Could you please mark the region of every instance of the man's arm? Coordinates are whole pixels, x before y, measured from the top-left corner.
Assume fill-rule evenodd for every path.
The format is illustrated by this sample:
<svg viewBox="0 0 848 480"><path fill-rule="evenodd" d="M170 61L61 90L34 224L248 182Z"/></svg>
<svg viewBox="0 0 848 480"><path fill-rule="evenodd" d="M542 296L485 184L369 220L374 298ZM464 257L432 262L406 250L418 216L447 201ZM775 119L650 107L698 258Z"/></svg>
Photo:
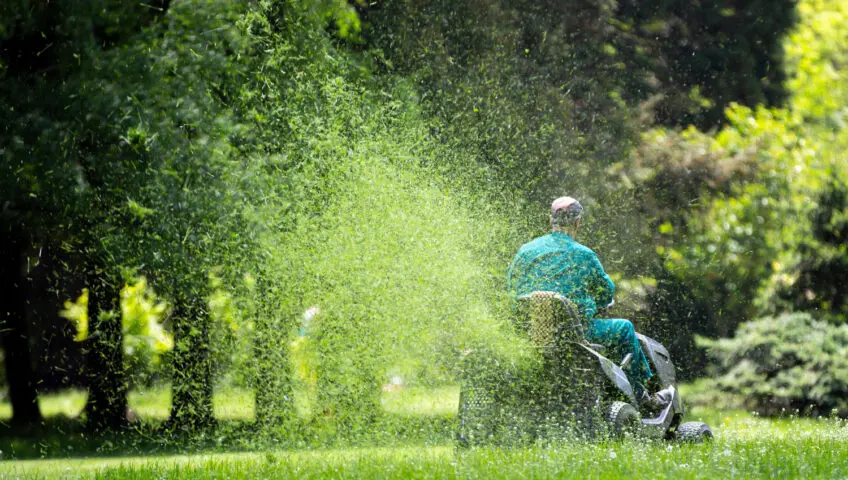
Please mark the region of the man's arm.
<svg viewBox="0 0 848 480"><path fill-rule="evenodd" d="M519 279L522 274L521 259L519 255L516 255L508 268L507 277L507 290L511 299L514 301L517 297L518 283Z"/></svg>
<svg viewBox="0 0 848 480"><path fill-rule="evenodd" d="M615 290L615 286L612 280L606 273L597 255L591 252L589 260L589 292L593 297L599 309L605 308L611 305L613 301Z"/></svg>

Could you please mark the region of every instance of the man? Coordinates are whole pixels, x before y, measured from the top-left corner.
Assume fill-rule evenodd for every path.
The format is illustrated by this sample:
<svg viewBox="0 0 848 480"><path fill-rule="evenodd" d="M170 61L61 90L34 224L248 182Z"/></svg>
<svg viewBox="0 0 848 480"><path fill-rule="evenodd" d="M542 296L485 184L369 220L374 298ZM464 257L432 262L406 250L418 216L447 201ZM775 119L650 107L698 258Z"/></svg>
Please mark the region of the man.
<svg viewBox="0 0 848 480"><path fill-rule="evenodd" d="M661 406L668 402L662 391L652 397L648 395L646 387L648 381L653 375L631 322L624 319L606 319L596 318L598 311L612 305L615 288L614 284L603 268L596 254L590 249L574 240L580 224L583 208L577 200L567 196L556 199L552 204L550 218L553 232L522 245L509 268L508 283L513 298L536 291L550 291L558 293L574 302L587 325L585 337L589 342L601 344L610 349L612 359L623 359L629 352L633 357L625 369L640 405Z"/></svg>

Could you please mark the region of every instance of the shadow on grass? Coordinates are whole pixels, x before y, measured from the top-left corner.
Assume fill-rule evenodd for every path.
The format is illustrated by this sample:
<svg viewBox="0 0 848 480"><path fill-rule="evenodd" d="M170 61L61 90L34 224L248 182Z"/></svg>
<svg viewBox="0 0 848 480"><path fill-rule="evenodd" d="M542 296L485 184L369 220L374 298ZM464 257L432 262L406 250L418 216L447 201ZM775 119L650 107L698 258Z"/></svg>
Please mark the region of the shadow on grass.
<svg viewBox="0 0 848 480"><path fill-rule="evenodd" d="M383 446L419 444L433 445L451 443L456 422L454 416L416 416L385 414L377 418L357 425L338 426L327 428L313 424L305 425L294 422L290 425L260 425L252 421L219 420L216 426L192 433L167 430L163 422L139 422L120 432L94 433L87 431L79 418L57 416L46 419L40 426L22 428L0 423L0 460L106 457L224 453L270 450L300 450L344 446Z"/></svg>

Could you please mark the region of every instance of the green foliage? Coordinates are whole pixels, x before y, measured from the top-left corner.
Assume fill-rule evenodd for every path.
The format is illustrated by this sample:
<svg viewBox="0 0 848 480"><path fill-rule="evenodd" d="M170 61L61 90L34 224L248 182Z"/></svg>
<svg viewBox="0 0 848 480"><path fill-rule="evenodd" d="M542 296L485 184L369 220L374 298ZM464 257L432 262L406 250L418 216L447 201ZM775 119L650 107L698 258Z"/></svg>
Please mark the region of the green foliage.
<svg viewBox="0 0 848 480"><path fill-rule="evenodd" d="M147 286L146 281L142 278L133 285L126 285L121 291L121 317L123 328L124 356L132 383L140 385L148 384L152 381L154 376L162 371L162 357L173 349L174 343L173 336L163 328L162 321L168 310L167 304L157 299L155 295Z"/></svg>
<svg viewBox="0 0 848 480"><path fill-rule="evenodd" d="M168 310L167 305L158 299L148 286L144 277L131 284L126 284L120 291L120 318L123 334L123 350L128 372L133 384L138 385L149 384L152 379L163 372L162 357L173 349L173 337L163 328L162 321ZM64 308L58 313L72 322L76 330L75 341L82 342L88 339L88 304L89 292L87 288L75 301L66 300Z"/></svg>
<svg viewBox="0 0 848 480"><path fill-rule="evenodd" d="M614 35L610 25L613 9L608 2L468 2L443 3L423 8L401 2L388 4L373 14L373 41L388 58L387 67L421 84L423 108L433 120L430 129L447 147L438 167L454 176L471 170L473 185L496 184L506 185L528 201L546 203L565 188L581 198L603 195L592 180L603 167L623 158L636 132L630 118L634 108L623 101L623 68L618 57L603 53L606 42ZM414 28L416 35L404 34Z"/></svg>
<svg viewBox="0 0 848 480"><path fill-rule="evenodd" d="M311 8L315 10L326 21L331 21L336 30L339 37L343 39L348 39L357 40L361 31L361 21L353 4L360 5L365 2L358 0L350 2L346 0L323 0L312 2Z"/></svg>
<svg viewBox="0 0 848 480"><path fill-rule="evenodd" d="M617 130L623 103L631 107L648 101L651 115L668 126L685 126L693 123L705 129L724 123L724 110L731 103L779 105L785 98L782 37L796 20L795 0L746 2L738 1L685 3L660 0L648 2L618 2L603 0L536 1L515 0L472 0L427 5L416 2L373 2L361 8L369 21L363 35L389 56L386 67L434 72L445 69L451 72L427 86L437 105L449 109L438 114L460 113L439 98L458 88L477 100L479 113L486 117L485 104L479 105L486 95L474 87L481 81L498 84L491 94L507 101L521 95L529 112L521 118L533 122L532 115L573 115L576 121L555 128L588 138ZM500 119L520 130L501 132L507 136L521 131L516 117ZM546 98L558 94L566 99L560 107Z"/></svg>
<svg viewBox="0 0 848 480"><path fill-rule="evenodd" d="M76 331L74 339L76 342L85 341L88 337L88 290L84 289L80 296L74 300L66 300L63 309L58 312L60 316L71 321Z"/></svg>
<svg viewBox="0 0 848 480"><path fill-rule="evenodd" d="M835 411L841 416L848 416L848 348L848 325L836 326L817 320L805 312L762 318L742 324L732 339L709 340L701 337L698 344L707 348L720 362L727 372L716 381L717 387L741 397L748 407L765 415L775 415L797 411L807 415L828 415Z"/></svg>
<svg viewBox="0 0 848 480"><path fill-rule="evenodd" d="M843 280L848 272L848 254L845 247L846 221L848 184L838 177L831 179L817 195L815 205L810 213L809 233L798 242L794 258L768 281L761 296L766 311L775 311L796 309L815 312L832 322L845 323L848 319L847 290Z"/></svg>
<svg viewBox="0 0 848 480"><path fill-rule="evenodd" d="M843 319L839 277L844 261L844 249L836 242L824 240L839 232L838 219L842 208L837 192L842 191L847 171L841 157L848 135L841 121L841 99L846 92L845 70L839 60L848 50L840 27L847 12L842 2L802 1L798 5L799 23L784 41L790 97L785 108L747 107L733 104L725 111L729 125L710 135L690 130L681 135L697 140L666 160L661 156L678 149L663 139L670 136L665 132L650 134L636 159L637 166L660 147L656 172L675 172L676 158L709 158L710 169L719 174L722 169L732 175L700 173L697 164L686 165L686 172L704 181L693 184L677 181L671 190L648 178L649 191L672 195L669 212L672 229L654 236L661 240L661 255L665 256L665 267L709 308L701 334L727 336L744 320L786 311L819 309L831 321ZM690 198L688 207L673 198Z"/></svg>
<svg viewBox="0 0 848 480"><path fill-rule="evenodd" d="M817 123L824 122L833 125L841 126L844 110L846 91L845 87L848 73L844 68L846 55L848 51L848 35L845 20L848 15L848 7L843 2L829 0L801 1L798 7L802 21L801 26L793 30L785 44L788 67L792 73L786 85L793 93L790 103L793 110L803 115L807 119Z"/></svg>
<svg viewBox="0 0 848 480"><path fill-rule="evenodd" d="M783 38L797 20L796 0L762 1L733 0L729 1L681 2L661 0L653 2L620 2L615 15L615 25L620 33L614 37L612 45L628 65L628 72L636 71L645 72L628 79L629 94L643 98L654 95L652 108L661 124L684 126L691 124L705 130L725 124L725 109L732 104L780 106L792 89L784 87L787 69L784 65L785 49L782 43Z"/></svg>

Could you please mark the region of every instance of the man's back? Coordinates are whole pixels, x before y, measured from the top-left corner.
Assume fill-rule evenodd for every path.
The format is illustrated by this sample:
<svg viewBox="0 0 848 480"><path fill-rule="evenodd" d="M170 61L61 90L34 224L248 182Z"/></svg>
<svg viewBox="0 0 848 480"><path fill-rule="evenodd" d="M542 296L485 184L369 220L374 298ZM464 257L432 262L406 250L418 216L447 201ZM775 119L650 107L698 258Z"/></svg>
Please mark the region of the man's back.
<svg viewBox="0 0 848 480"><path fill-rule="evenodd" d="M535 291L553 291L565 296L577 304L581 314L585 320L593 319L599 307L605 307L612 302L614 291L614 284L606 274L596 254L591 250L575 241L567 234L556 231L550 234L540 237L522 246L516 255L510 267L508 280L510 292L516 297Z"/></svg>

